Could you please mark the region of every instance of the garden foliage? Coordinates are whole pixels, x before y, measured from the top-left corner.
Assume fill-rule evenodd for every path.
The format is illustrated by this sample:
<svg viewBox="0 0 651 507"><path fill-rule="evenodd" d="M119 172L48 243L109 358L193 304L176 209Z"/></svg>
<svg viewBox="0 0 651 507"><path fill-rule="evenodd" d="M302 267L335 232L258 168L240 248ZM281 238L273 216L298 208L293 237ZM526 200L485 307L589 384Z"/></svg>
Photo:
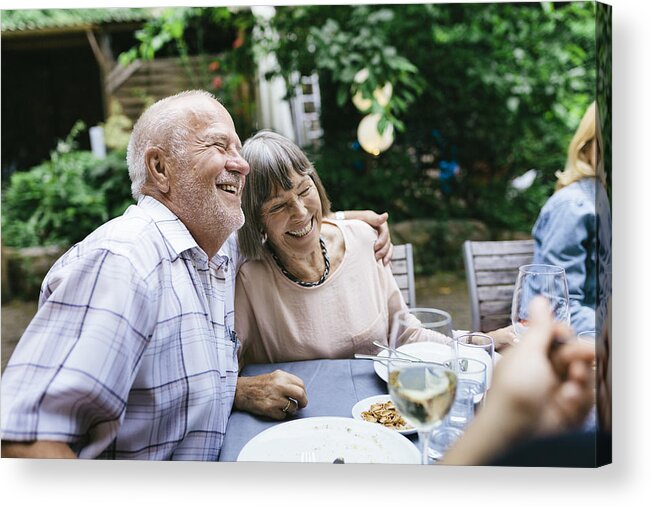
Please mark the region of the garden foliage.
<svg viewBox="0 0 651 507"><path fill-rule="evenodd" d="M131 202L130 184L124 151L111 151L104 160L97 159L90 151L77 151L74 138L86 128L80 121L73 128L66 140L59 142L50 159L27 171L19 171L12 174L9 184L2 192L2 241L5 246L22 247L45 245L58 245L66 247L82 239L103 222L122 213Z"/></svg>
<svg viewBox="0 0 651 507"><path fill-rule="evenodd" d="M494 230L529 231L544 201L553 191L554 172L563 167L568 143L587 105L595 99L597 51L594 2L547 3L526 3L358 5L309 5L278 7L271 21L256 19L248 9L208 8L165 9L135 34L139 45L120 58L122 62L157 56L205 55L206 59L201 75L195 75L196 85L214 92L232 113L242 140L255 131L254 92L249 83L255 76L254 57L274 52L279 66L269 75L280 75L290 84L294 73L319 75L322 102L321 125L325 133L320 143L307 149L328 190L335 209L367 208L389 212L393 223L411 219L479 220ZM75 151L73 139L82 128L78 125L47 161L26 172L17 171L3 190L3 244L13 246L74 243L107 219L121 213L131 200L124 150L113 151L101 162L85 151ZM368 112L382 114L381 128L392 122L397 133L393 146L377 157L364 152L357 141L356 126ZM523 192L513 189L509 182L532 168L539 172L534 184ZM371 92L388 81L393 85L392 100L386 105L380 105ZM350 100L358 91L372 101L371 111L359 112ZM368 70L368 79L360 84L354 78L361 69ZM217 57L209 56L214 47L228 48Z"/></svg>
<svg viewBox="0 0 651 507"><path fill-rule="evenodd" d="M277 75L286 77L292 70L307 74L318 72L321 81L323 144L311 153L337 208L364 207L389 211L394 219L464 217L481 219L493 227L529 231L541 205L551 192L555 171L563 167L568 142L586 107L595 97L595 6L592 2L557 3L531 3L303 6L279 7L270 23L277 35L267 37L267 45L276 52L278 61ZM394 94L404 109L393 109L387 120L395 116L404 128L391 148L377 158L363 153L356 142L356 127L364 115L342 98L348 88L350 98L355 90L352 81L355 66L368 68L372 87L388 79L393 80ZM513 192L509 185L511 179L533 168L540 174L533 187L524 192ZM399 75L385 63L399 57L410 73ZM411 77L424 85L410 88L405 82Z"/></svg>

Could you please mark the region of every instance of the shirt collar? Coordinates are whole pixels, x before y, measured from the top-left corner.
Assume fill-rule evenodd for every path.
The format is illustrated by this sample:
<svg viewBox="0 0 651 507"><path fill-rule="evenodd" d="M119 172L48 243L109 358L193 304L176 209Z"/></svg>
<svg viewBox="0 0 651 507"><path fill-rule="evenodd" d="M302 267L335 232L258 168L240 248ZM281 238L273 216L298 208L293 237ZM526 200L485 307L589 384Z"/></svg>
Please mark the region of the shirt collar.
<svg viewBox="0 0 651 507"><path fill-rule="evenodd" d="M165 239L169 249L174 253L174 257L180 256L183 251L197 249L193 252L194 256L200 252L205 259L207 255L199 246L187 228L179 218L161 202L150 196L141 196L138 202L138 207L150 216ZM211 261L218 267L232 259L232 248L230 237L221 247Z"/></svg>

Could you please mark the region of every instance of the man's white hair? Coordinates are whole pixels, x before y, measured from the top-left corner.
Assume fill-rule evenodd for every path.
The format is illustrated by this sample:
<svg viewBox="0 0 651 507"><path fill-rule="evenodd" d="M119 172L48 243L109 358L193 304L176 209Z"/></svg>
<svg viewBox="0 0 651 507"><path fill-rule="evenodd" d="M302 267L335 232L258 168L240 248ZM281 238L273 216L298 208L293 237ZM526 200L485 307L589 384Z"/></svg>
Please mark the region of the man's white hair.
<svg viewBox="0 0 651 507"><path fill-rule="evenodd" d="M149 107L140 117L134 126L127 149L127 162L131 184L131 192L137 202L142 194L142 189L147 177L147 169L145 159L145 153L150 147L159 146L165 149L167 153L177 161L184 160L187 149L187 138L189 133L188 116L188 108L178 107L175 103L180 99L191 97L204 97L216 101L215 96L204 90L189 90L161 99Z"/></svg>

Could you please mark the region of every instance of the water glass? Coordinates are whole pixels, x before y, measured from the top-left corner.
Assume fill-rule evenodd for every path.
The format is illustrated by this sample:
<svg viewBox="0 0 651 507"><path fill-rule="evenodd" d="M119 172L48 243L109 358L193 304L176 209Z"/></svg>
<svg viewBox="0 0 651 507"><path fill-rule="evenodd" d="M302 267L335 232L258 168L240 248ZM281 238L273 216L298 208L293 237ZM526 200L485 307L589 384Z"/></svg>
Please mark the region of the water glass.
<svg viewBox="0 0 651 507"><path fill-rule="evenodd" d="M441 459L447 450L463 433L466 427L472 420L478 407L486 392L486 363L470 357L460 357L452 361L452 368L457 378L457 389L454 401L450 410L442 425L434 429L429 442L429 458L436 462Z"/></svg>
<svg viewBox="0 0 651 507"><path fill-rule="evenodd" d="M486 378L487 390L491 385L495 351L494 342L491 336L478 332L472 332L459 335L454 338L455 354L458 357L469 357L483 362L486 366Z"/></svg>
<svg viewBox="0 0 651 507"><path fill-rule="evenodd" d="M449 424L453 427L463 430L474 417L474 415L484 397L487 387L486 363L469 357L461 357L456 360L457 366L454 370L457 375L457 390L454 402L448 416Z"/></svg>

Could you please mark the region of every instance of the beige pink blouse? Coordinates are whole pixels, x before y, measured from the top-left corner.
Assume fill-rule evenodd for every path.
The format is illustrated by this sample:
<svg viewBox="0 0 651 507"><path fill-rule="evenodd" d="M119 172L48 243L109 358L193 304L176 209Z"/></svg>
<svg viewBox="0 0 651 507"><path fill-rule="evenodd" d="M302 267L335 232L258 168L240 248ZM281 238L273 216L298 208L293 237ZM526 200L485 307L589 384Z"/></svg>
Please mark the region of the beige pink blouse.
<svg viewBox="0 0 651 507"><path fill-rule="evenodd" d="M406 305L389 267L375 260L373 245L376 238L376 232L364 222L354 220L331 222L342 231L345 245L345 253L341 263L322 285L314 287L302 287L286 278L270 257L263 260L245 262L240 269L236 285L235 308L235 328L241 343L239 354L241 364L283 362L324 358L351 358L356 353L375 354L380 351L371 341L378 340L386 346L393 316Z"/></svg>

